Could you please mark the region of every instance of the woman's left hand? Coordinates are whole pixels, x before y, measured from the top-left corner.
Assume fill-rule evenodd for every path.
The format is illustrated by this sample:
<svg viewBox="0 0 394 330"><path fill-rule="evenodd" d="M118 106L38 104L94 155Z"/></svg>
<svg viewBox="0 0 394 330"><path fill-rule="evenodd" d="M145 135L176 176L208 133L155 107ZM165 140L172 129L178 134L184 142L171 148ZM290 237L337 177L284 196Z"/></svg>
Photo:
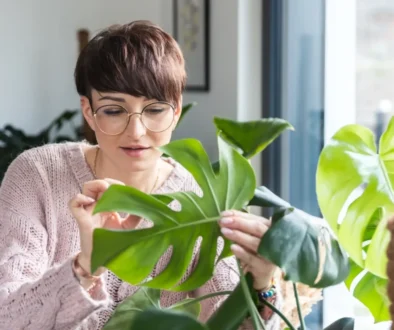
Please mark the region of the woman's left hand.
<svg viewBox="0 0 394 330"><path fill-rule="evenodd" d="M241 262L245 273L249 272L253 275L254 281L254 288L257 290L263 290L268 289L278 267L264 258L258 255L257 250L261 239L267 231L271 224L271 221L262 217L247 213L234 210L230 210L222 213L222 218L219 223L223 235L235 244L230 247L234 254Z"/></svg>

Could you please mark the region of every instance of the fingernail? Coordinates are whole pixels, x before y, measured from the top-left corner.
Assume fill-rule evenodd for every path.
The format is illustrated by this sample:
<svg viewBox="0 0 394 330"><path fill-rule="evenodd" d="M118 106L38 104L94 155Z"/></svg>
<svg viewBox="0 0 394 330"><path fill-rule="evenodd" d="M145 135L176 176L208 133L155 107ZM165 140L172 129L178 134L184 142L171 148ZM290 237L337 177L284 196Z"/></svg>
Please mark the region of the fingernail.
<svg viewBox="0 0 394 330"><path fill-rule="evenodd" d="M223 227L225 228L221 228L221 231L223 235L228 236L232 234L233 232L234 231L230 229Z"/></svg>
<svg viewBox="0 0 394 330"><path fill-rule="evenodd" d="M90 197L86 197L87 201L91 203L97 202L96 201L96 200Z"/></svg>
<svg viewBox="0 0 394 330"><path fill-rule="evenodd" d="M222 224L229 224L233 222L233 219L230 217L223 217L225 218L221 218L220 221Z"/></svg>
<svg viewBox="0 0 394 330"><path fill-rule="evenodd" d="M235 214L231 211L229 210L227 210L221 213L221 215L225 217L227 216L231 216Z"/></svg>

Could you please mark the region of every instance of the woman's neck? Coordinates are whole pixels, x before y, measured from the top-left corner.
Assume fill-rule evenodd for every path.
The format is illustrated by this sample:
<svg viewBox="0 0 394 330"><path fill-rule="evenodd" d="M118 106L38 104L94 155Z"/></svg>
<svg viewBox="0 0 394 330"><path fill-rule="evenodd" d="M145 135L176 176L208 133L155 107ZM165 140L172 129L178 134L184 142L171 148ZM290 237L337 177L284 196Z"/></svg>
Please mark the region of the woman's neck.
<svg viewBox="0 0 394 330"><path fill-rule="evenodd" d="M122 182L126 185L131 186L146 193L151 193L157 188L160 181L161 173L161 166L164 162L160 159L151 167L144 170L131 172L129 171L123 171L112 162L106 159L101 149L97 147L93 152L94 153L92 165L93 172L96 178L100 179L109 178L117 180Z"/></svg>

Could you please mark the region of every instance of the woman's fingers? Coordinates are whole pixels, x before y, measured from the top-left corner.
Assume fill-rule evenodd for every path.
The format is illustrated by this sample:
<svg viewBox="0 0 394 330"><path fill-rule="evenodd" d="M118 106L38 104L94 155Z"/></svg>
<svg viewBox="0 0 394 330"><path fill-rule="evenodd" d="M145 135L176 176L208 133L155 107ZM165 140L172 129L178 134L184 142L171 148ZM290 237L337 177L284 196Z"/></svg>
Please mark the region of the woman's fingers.
<svg viewBox="0 0 394 330"><path fill-rule="evenodd" d="M221 230L222 234L227 238L233 242L237 244L254 253L257 253L257 250L260 243L260 238L251 235L238 230L231 229L226 227L222 227Z"/></svg>
<svg viewBox="0 0 394 330"><path fill-rule="evenodd" d="M266 219L262 217L247 213L236 211L226 211L222 213L223 217L219 221L220 226L246 233L256 237L261 238L266 232L271 224L271 221Z"/></svg>
<svg viewBox="0 0 394 330"><path fill-rule="evenodd" d="M234 245L231 245L231 249L234 254L240 261L244 266L243 268L246 272L247 270L251 271L257 266L258 266L263 263L263 261L259 256L244 249L243 247L236 244L232 244Z"/></svg>
<svg viewBox="0 0 394 330"><path fill-rule="evenodd" d="M89 224L84 222L87 222L91 212L86 209L91 206L95 203L95 199L92 198L83 194L78 194L72 199L71 199L69 203L69 207L74 217L76 218L79 225L85 225Z"/></svg>
<svg viewBox="0 0 394 330"><path fill-rule="evenodd" d="M96 200L98 200L100 196L101 198L102 193L106 191L110 185L107 181L103 180L94 180L92 181L87 182L83 185L82 194L83 194Z"/></svg>
<svg viewBox="0 0 394 330"><path fill-rule="evenodd" d="M125 184L120 181L116 180L107 178L108 179L100 180L93 180L85 183L82 190L82 194L95 199L96 200L98 200L102 195L109 187L111 185L116 184L123 185Z"/></svg>
<svg viewBox="0 0 394 330"><path fill-rule="evenodd" d="M74 208L78 208L84 206L90 205L95 202L95 199L80 193L81 194L77 194L70 202L70 207Z"/></svg>
<svg viewBox="0 0 394 330"><path fill-rule="evenodd" d="M105 178L104 181L105 181L111 185L116 184L121 185L125 185L124 183L118 180L113 179L109 178Z"/></svg>

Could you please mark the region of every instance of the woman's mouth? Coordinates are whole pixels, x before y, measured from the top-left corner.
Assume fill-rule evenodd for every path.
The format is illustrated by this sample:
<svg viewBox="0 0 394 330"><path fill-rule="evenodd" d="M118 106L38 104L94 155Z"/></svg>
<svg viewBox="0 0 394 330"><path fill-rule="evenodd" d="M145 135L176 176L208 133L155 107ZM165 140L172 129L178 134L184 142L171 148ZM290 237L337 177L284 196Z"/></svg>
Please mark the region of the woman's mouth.
<svg viewBox="0 0 394 330"><path fill-rule="evenodd" d="M150 149L149 147L141 146L133 146L131 147L119 147L122 149L124 153L130 157L141 157Z"/></svg>

